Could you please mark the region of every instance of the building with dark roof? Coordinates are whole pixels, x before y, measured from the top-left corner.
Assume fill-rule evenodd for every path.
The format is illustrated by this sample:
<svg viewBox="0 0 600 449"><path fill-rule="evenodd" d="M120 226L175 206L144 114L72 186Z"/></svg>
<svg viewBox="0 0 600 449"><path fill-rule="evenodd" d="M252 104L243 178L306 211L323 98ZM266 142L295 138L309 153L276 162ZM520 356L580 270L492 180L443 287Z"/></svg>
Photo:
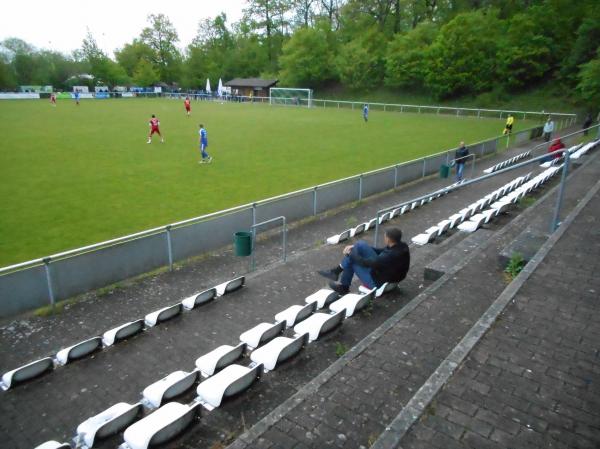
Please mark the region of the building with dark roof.
<svg viewBox="0 0 600 449"><path fill-rule="evenodd" d="M236 78L225 83L224 86L231 88L231 93L234 95L248 96L261 97L265 97L269 96L269 90L271 87L275 87L278 82L277 79L244 78Z"/></svg>

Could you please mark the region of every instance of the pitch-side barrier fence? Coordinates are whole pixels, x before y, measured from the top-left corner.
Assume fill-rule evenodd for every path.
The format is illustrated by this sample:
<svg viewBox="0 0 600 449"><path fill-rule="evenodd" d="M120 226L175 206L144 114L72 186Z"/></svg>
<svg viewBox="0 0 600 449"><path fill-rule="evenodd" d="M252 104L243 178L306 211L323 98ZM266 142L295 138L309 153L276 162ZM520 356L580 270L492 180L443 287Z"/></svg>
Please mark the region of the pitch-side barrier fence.
<svg viewBox="0 0 600 449"><path fill-rule="evenodd" d="M437 173L441 165L452 160L455 148L418 159L405 162L278 196L155 228L118 238L6 267L0 269L0 318L44 306L166 266L172 269L175 262L230 245L235 232L251 229L258 223L281 216L285 217L288 223L319 214L326 211ZM538 126L509 135L469 144L470 152L479 158L496 153L512 145L518 145L540 136L543 128Z"/></svg>
<svg viewBox="0 0 600 449"><path fill-rule="evenodd" d="M468 108L441 106L384 103L317 99L307 99L295 97L286 98L281 96L277 98L254 96L225 95L221 97L205 94L167 93L158 94L148 93L142 93L137 96L152 96L161 95L167 98L182 99L188 96L193 99L202 101L222 101L277 105L303 107L362 110L364 104L368 104L370 111L421 113L431 113L439 115L451 115L460 117L497 118L506 118L509 113L520 119L536 119L545 121L549 115L563 127L575 124L577 118L576 114L570 113L535 111L526 111L502 109Z"/></svg>

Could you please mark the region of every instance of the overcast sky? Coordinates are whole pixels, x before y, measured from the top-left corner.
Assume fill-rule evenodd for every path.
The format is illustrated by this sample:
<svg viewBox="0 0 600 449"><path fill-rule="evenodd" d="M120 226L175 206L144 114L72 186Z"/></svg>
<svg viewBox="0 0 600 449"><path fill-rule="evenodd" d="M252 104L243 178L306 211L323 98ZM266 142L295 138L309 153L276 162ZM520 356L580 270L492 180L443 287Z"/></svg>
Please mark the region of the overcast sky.
<svg viewBox="0 0 600 449"><path fill-rule="evenodd" d="M168 16L175 27L180 38L179 47L183 48L188 45L196 34L199 21L204 18L212 18L224 11L227 15L228 22L233 23L241 18L242 10L246 5L246 0L109 0L101 2L66 0L35 1L15 0L6 0L2 5L0 15L0 40L10 37L18 37L38 47L69 53L80 46L88 28L96 39L100 47L112 57L113 51L138 36L147 23L147 15L162 13Z"/></svg>

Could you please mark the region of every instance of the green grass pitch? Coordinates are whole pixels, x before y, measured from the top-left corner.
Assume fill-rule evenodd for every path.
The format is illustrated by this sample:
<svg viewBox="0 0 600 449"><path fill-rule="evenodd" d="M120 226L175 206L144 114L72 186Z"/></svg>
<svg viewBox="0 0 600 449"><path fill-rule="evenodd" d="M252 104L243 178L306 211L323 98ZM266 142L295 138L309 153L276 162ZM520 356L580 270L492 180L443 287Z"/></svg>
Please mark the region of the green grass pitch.
<svg viewBox="0 0 600 449"><path fill-rule="evenodd" d="M186 117L182 101L165 99L116 99L112 100L82 100L80 107L68 100L59 100L56 108L46 100L0 101L0 196L2 203L0 218L0 266L16 263L250 202L455 147L459 141L473 142L501 134L503 120L371 111L368 124L363 122L360 110L291 108L254 104L192 102L192 118ZM212 164L198 164L198 123L203 123L208 131L209 153L215 158ZM150 114L159 117L166 142L162 145L156 137L151 145L146 144ZM522 129L533 124L517 120L515 130Z"/></svg>

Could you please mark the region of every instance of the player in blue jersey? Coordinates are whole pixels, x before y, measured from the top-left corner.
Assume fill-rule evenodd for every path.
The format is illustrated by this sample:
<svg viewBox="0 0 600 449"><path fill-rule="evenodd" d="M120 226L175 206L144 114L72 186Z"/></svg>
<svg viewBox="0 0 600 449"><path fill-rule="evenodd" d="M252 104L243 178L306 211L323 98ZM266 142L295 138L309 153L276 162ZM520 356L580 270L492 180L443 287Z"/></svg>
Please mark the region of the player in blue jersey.
<svg viewBox="0 0 600 449"><path fill-rule="evenodd" d="M363 118L366 123L368 120L369 108L368 104L364 104L363 109Z"/></svg>
<svg viewBox="0 0 600 449"><path fill-rule="evenodd" d="M201 161L198 162L200 163L209 163L212 161L212 157L205 151L208 146L207 132L202 123L198 126L200 127L199 133L200 139L200 149L202 157Z"/></svg>
<svg viewBox="0 0 600 449"><path fill-rule="evenodd" d="M79 105L80 103L80 94L79 90L76 89L75 91L75 95L74 95L76 103L76 105Z"/></svg>

